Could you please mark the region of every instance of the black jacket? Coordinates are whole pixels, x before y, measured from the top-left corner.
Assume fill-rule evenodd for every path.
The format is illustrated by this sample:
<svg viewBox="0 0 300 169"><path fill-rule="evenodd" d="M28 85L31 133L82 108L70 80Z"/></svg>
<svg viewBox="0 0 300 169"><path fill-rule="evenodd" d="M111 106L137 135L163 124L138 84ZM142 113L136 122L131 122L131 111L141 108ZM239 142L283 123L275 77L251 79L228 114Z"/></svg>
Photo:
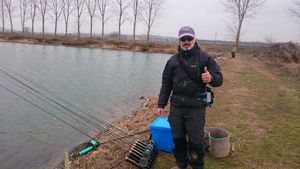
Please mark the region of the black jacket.
<svg viewBox="0 0 300 169"><path fill-rule="evenodd" d="M172 91L172 95L170 100L172 105L178 106L193 107L204 107L206 106L204 102L197 99L197 94L204 92L207 84L203 83L201 78L202 72L203 74L205 65L212 76L212 80L209 84L210 86L215 87L221 86L223 81L223 77L220 71L220 68L212 57L205 53L198 47L196 42L194 46L190 51L183 51L179 46L178 53L172 56L168 61L164 69L162 77L162 84L159 96L158 103L158 107L163 108L167 105L168 99ZM187 75L182 66L189 72L190 76ZM191 79L198 79L194 80Z"/></svg>

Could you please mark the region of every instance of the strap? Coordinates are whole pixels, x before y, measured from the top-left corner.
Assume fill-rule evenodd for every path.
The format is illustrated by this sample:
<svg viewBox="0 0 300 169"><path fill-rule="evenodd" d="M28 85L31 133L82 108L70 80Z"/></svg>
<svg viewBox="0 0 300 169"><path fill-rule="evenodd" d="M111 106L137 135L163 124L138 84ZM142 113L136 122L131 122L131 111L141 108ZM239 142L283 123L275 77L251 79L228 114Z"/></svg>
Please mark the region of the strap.
<svg viewBox="0 0 300 169"><path fill-rule="evenodd" d="M199 79L196 78L192 75L191 74L187 67L183 64L184 60L181 58L180 54L178 54L178 58L180 62L180 65L182 69L191 80L193 80L200 85L204 85L200 83ZM197 58L196 59L197 61ZM198 65L199 67L199 64Z"/></svg>
<svg viewBox="0 0 300 169"><path fill-rule="evenodd" d="M211 106L213 103L214 94L211 88L206 85L205 88L205 92L200 94L201 95L205 93L206 94L206 98L205 96L204 100L200 99L203 101L207 102L206 103L206 106L212 107ZM182 69L190 79L194 81L200 85L204 85L200 83L199 79L195 78L190 72L187 67L183 64L184 60L181 58L180 54L178 54L178 58L180 62L180 65ZM209 99L207 95L207 94L209 93L210 94ZM196 60L198 61L197 57Z"/></svg>

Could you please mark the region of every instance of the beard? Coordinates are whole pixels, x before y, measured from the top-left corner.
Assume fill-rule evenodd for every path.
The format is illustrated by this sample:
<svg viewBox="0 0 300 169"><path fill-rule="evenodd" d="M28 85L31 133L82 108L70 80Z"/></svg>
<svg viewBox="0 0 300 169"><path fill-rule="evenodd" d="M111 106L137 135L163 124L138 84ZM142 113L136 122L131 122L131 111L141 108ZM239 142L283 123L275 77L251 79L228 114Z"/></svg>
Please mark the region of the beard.
<svg viewBox="0 0 300 169"><path fill-rule="evenodd" d="M188 42L186 41L184 42L180 42L180 46L182 50L187 51L192 49L195 43L195 41Z"/></svg>

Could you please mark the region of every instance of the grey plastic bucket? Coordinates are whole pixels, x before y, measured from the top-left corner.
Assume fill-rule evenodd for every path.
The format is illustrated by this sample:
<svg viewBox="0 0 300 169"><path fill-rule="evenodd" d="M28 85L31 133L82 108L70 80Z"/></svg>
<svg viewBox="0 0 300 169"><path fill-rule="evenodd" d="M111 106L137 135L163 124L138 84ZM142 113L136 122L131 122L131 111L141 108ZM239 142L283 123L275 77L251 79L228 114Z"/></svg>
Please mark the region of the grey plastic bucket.
<svg viewBox="0 0 300 169"><path fill-rule="evenodd" d="M208 151L210 146L209 143L209 132L206 130L204 130L204 143L205 151Z"/></svg>
<svg viewBox="0 0 300 169"><path fill-rule="evenodd" d="M209 132L209 151L212 157L219 158L228 156L230 152L230 136L229 132L223 129L219 128L205 128L205 130Z"/></svg>

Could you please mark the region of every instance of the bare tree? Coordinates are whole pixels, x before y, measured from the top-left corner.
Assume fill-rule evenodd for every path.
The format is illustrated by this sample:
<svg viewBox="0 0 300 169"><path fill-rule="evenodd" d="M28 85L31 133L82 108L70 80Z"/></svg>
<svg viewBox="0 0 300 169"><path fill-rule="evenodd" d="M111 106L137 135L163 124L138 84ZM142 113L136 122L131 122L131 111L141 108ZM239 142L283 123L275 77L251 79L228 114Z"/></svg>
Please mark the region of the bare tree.
<svg viewBox="0 0 300 169"><path fill-rule="evenodd" d="M57 25L60 17L62 13L62 7L60 1L61 0L51 0L50 3L50 9L53 13L52 12L53 16L52 17L55 24L54 27L55 25L54 31L55 37L57 34Z"/></svg>
<svg viewBox="0 0 300 169"><path fill-rule="evenodd" d="M30 0L30 6L29 6L30 8L30 12L31 26L32 35L34 36L34 26L36 14L37 9L38 5L38 1L36 0Z"/></svg>
<svg viewBox="0 0 300 169"><path fill-rule="evenodd" d="M235 45L237 49L239 48L240 44L240 38L242 25L244 21L250 18L256 14L258 7L262 6L266 1L267 0L224 0L224 4L227 12L231 14L233 19L233 22L229 26L230 31L234 34L235 38Z"/></svg>
<svg viewBox="0 0 300 169"><path fill-rule="evenodd" d="M113 5L117 16L118 26L118 38L120 41L121 37L121 27L123 23L124 23L126 19L125 14L126 9L128 8L130 4L129 5L128 1L124 0L115 0Z"/></svg>
<svg viewBox="0 0 300 169"><path fill-rule="evenodd" d="M295 1L294 3L294 7L290 9L290 11L291 15L297 18L299 23L300 21L300 1Z"/></svg>
<svg viewBox="0 0 300 169"><path fill-rule="evenodd" d="M92 37L93 31L93 23L95 14L96 6L96 0L86 0L86 4L89 16L90 16L90 37Z"/></svg>
<svg viewBox="0 0 300 169"><path fill-rule="evenodd" d="M5 15L6 17L5 13L6 15L5 10L4 6L5 8L4 1L5 0L0 0L0 3L1 7L0 5L1 14L2 28L2 32L6 31L5 30L5 17L6 19Z"/></svg>
<svg viewBox="0 0 300 169"><path fill-rule="evenodd" d="M147 26L147 44L149 43L150 37L150 32L153 25L155 21L156 20L160 10L161 10L163 2L163 0L145 0L145 7L144 20Z"/></svg>
<svg viewBox="0 0 300 169"><path fill-rule="evenodd" d="M133 10L133 39L135 42L136 36L136 28L137 22L138 22L140 18L139 18L142 12L143 8L142 0L132 0L132 2L131 6Z"/></svg>
<svg viewBox="0 0 300 169"><path fill-rule="evenodd" d="M70 14L73 12L74 8L72 8L72 4L73 0L63 0L61 1L62 5L62 11L64 19L65 25L65 34L66 38L68 34L68 26Z"/></svg>
<svg viewBox="0 0 300 169"><path fill-rule="evenodd" d="M25 29L26 16L27 12L28 0L19 0L19 4L20 14L21 23L22 33L24 33Z"/></svg>
<svg viewBox="0 0 300 169"><path fill-rule="evenodd" d="M44 37L45 31L45 21L48 8L48 5L47 0L39 0L39 4L38 8L40 12L42 21L42 34Z"/></svg>
<svg viewBox="0 0 300 169"><path fill-rule="evenodd" d="M96 0L98 8L100 12L101 21L102 35L102 39L104 36L104 27L107 20L106 15L106 10L109 5L108 0Z"/></svg>
<svg viewBox="0 0 300 169"><path fill-rule="evenodd" d="M80 23L81 16L83 12L85 3L86 0L75 0L74 4L75 6L77 21L77 25L78 37L80 37L80 25L81 21Z"/></svg>
<svg viewBox="0 0 300 169"><path fill-rule="evenodd" d="M15 11L15 7L16 7L14 3L13 4L13 0L4 0L4 4L8 13L9 19L10 20L11 32L13 32L13 22L12 18Z"/></svg>

